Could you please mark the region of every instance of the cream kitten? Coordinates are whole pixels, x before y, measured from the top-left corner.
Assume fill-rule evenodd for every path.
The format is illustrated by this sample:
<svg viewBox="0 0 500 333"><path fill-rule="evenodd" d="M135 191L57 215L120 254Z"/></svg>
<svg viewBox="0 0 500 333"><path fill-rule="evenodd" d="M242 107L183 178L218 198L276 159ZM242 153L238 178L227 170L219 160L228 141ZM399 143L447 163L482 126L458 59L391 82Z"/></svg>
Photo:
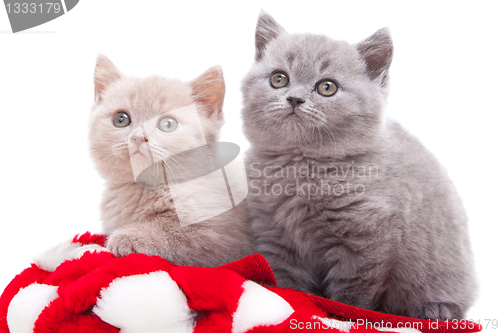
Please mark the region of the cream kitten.
<svg viewBox="0 0 500 333"><path fill-rule="evenodd" d="M177 191L175 199L172 186L167 185L173 180L165 175L184 174L189 165L180 163L174 157L198 147L208 147L207 143L216 141L223 123L222 107L225 90L223 76L220 67L213 67L191 82L185 83L178 80L155 76L144 78L129 77L122 74L109 59L101 55L97 60L94 79L95 87L95 102L91 110L90 123L91 155L101 175L106 181L101 210L104 232L109 236L107 246L114 255L123 256L132 253L141 253L160 256L176 264L184 265L215 266L239 259L251 253L251 246L244 227L245 215L241 204L221 214L206 212L199 202L200 193L210 193L204 197L215 202L211 207L216 207L217 189L209 188L199 183L185 181L184 191ZM202 213L201 222L188 220L193 212ZM179 223L181 209L183 213L184 224ZM222 189L227 192L226 184Z"/></svg>

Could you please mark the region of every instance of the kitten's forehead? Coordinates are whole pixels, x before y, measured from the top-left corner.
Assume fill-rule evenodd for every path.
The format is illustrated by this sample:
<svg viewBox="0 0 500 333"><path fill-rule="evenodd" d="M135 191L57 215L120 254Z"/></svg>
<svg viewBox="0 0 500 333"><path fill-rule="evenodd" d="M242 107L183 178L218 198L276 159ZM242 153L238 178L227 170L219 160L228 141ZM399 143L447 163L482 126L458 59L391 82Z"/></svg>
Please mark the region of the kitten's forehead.
<svg viewBox="0 0 500 333"><path fill-rule="evenodd" d="M344 41L337 41L323 35L301 34L284 34L271 43L266 51L264 61L267 61L269 66L282 67L277 69L289 70L296 80L304 81L305 82L311 79L311 74L315 74L319 76L334 73L341 75L356 73L363 73L364 68L354 47Z"/></svg>
<svg viewBox="0 0 500 333"><path fill-rule="evenodd" d="M113 104L115 108L122 108L133 113L136 118L139 117L143 121L167 113L172 110L177 109L192 104L193 100L191 96L191 91L188 86L179 80L166 78L157 76L153 76L145 78L126 78L119 82L109 94L110 100L108 101Z"/></svg>

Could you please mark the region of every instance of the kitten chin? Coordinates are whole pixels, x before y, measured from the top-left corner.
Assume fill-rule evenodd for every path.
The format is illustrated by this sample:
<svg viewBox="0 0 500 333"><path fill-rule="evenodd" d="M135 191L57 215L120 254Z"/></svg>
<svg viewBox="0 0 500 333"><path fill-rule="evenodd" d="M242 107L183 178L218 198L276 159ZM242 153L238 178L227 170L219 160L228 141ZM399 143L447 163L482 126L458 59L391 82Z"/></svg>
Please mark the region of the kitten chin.
<svg viewBox="0 0 500 333"><path fill-rule="evenodd" d="M389 31L383 28L356 45L313 34L289 34L268 14L262 12L257 23L255 62L242 84L244 131L251 144L246 161L249 172L250 191L247 204L257 251L266 257L274 271L280 286L294 288L360 307L413 317L432 319L461 319L472 303L476 289L472 255L468 236L466 215L460 199L446 173L433 156L411 135L396 122L384 119L383 112L386 101L393 47Z"/></svg>
<svg viewBox="0 0 500 333"><path fill-rule="evenodd" d="M216 266L237 260L251 253L250 239L246 227L246 214L242 203L224 211L216 211L208 206L202 206L208 197L215 204L221 191L211 187L213 183L196 181L196 186L187 182L172 188L172 180L185 178L190 169L198 167L203 161L200 154L193 156L182 152L198 151L218 138L224 119L222 110L225 88L222 72L219 67L213 67L195 79L187 83L174 79L157 76L138 78L123 75L109 59L101 55L97 60L94 77L95 89L95 100L90 117L90 140L91 154L99 173L106 181L101 210L104 232L109 235L107 247L115 255L124 256L130 253L142 253L161 256L175 264L205 266ZM223 189L227 197L227 189L224 183ZM211 196L203 197L203 193L211 193Z"/></svg>

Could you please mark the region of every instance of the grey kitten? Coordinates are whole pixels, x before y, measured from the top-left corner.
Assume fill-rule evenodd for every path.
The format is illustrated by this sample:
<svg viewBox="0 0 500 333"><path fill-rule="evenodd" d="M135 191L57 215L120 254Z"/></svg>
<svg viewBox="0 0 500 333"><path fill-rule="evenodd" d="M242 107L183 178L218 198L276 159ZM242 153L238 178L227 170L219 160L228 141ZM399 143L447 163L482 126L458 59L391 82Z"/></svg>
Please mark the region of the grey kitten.
<svg viewBox="0 0 500 333"><path fill-rule="evenodd" d="M466 215L462 203L444 169L421 143L396 122L384 118L383 112L387 94L388 72L393 53L393 46L388 29L382 29L356 45L314 34L288 34L269 14L261 13L256 30L256 61L243 82L242 89L244 100L243 117L245 133L252 145L246 160L249 176L248 208L258 252L266 257L274 271L280 286L295 288L359 307L407 316L432 319L461 319L473 301L475 290L472 253L468 236Z"/></svg>

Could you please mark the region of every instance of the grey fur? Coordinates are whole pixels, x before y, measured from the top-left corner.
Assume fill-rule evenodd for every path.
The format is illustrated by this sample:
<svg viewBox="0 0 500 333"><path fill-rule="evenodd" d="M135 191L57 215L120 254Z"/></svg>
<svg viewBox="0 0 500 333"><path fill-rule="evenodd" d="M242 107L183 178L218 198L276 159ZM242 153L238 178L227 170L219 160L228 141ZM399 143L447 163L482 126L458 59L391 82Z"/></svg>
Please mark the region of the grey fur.
<svg viewBox="0 0 500 333"><path fill-rule="evenodd" d="M244 131L252 146L247 155L250 191L247 199L257 251L265 256L276 274L279 285L314 293L355 306L407 316L434 319L462 319L474 299L475 285L473 262L468 235L466 215L462 203L444 169L419 141L394 121L384 119L383 112L387 96L388 71L392 58L392 42L388 29L383 29L355 46L320 35L304 34L288 34L267 13L261 13L257 27L257 60L242 83ZM321 79L330 79L339 85L338 91L331 97L320 96L314 89ZM290 81L287 87L276 89L270 85L270 78L277 71L287 72ZM294 109L287 98L303 99Z"/></svg>

